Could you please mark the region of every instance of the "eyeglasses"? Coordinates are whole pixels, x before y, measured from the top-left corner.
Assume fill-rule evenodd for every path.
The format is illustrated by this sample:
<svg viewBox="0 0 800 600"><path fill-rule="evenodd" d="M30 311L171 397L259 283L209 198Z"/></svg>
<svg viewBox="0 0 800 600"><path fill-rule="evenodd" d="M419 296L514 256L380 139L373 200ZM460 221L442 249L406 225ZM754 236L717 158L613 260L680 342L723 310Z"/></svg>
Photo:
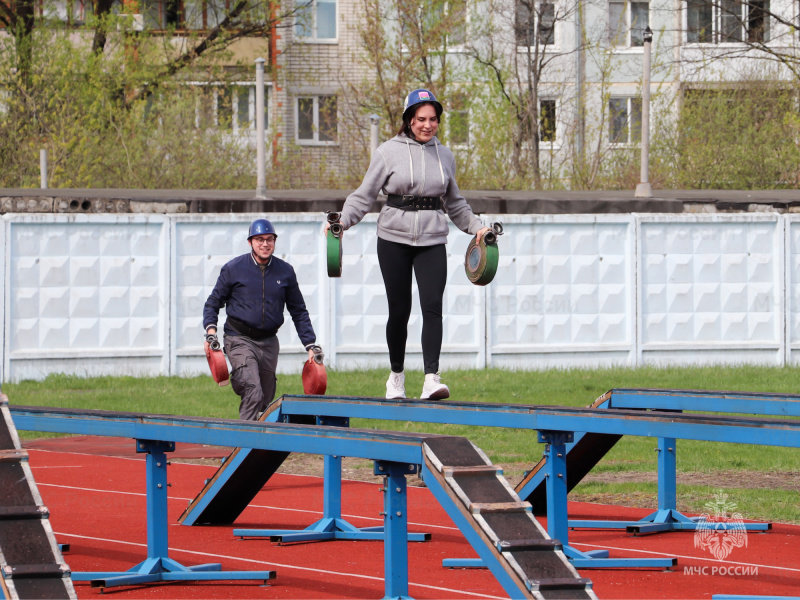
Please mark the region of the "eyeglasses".
<svg viewBox="0 0 800 600"><path fill-rule="evenodd" d="M277 238L271 237L269 238L253 238L252 241L254 244L265 245L271 245L275 243L276 239Z"/></svg>

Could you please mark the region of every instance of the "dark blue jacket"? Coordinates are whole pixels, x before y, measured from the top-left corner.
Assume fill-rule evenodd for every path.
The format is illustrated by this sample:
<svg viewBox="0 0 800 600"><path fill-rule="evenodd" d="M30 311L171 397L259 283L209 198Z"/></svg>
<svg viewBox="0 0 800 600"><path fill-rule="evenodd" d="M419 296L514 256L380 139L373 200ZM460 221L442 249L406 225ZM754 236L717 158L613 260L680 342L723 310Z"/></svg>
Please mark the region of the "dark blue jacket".
<svg viewBox="0 0 800 600"><path fill-rule="evenodd" d="M284 322L284 306L288 309L302 343L307 347L317 341L293 267L273 255L263 274L251 253L233 259L223 266L214 288L204 305L203 318L204 329L217 325L219 309L226 307L226 314L250 327L265 331L277 331ZM244 332L238 331L226 320L224 331L226 335L240 335Z"/></svg>

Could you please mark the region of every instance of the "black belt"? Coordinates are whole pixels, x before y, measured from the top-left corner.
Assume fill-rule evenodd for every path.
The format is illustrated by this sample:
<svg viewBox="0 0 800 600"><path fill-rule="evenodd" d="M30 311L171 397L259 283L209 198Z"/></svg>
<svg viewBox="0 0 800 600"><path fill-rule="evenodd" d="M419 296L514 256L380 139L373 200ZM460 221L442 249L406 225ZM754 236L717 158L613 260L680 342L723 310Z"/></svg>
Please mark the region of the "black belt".
<svg viewBox="0 0 800 600"><path fill-rule="evenodd" d="M398 208L402 210L439 210L441 207L441 201L440 197L425 197L409 195L389 194L387 198L387 205L391 207Z"/></svg>
<svg viewBox="0 0 800 600"><path fill-rule="evenodd" d="M227 316L227 323L230 323L236 331L240 334L255 340L263 340L274 336L277 334L277 330L264 330L251 327L241 321L230 316Z"/></svg>

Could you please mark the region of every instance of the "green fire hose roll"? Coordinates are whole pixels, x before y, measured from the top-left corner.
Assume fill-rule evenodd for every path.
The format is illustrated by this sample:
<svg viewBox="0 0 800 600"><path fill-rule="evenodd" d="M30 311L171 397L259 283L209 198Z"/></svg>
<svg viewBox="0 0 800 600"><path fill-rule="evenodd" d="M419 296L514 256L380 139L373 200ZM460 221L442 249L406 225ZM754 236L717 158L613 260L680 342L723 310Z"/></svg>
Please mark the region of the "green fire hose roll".
<svg viewBox="0 0 800 600"><path fill-rule="evenodd" d="M494 223L491 230L484 235L479 243L473 238L468 246L465 257L465 271L468 278L475 285L485 286L493 280L497 270L499 259L499 250L497 244L497 236L502 234L502 227L501 223Z"/></svg>
<svg viewBox="0 0 800 600"><path fill-rule="evenodd" d="M343 226L338 222L339 216L337 213L329 213L328 218L330 225L326 235L327 249L327 271L329 277L341 277L342 271L342 242Z"/></svg>

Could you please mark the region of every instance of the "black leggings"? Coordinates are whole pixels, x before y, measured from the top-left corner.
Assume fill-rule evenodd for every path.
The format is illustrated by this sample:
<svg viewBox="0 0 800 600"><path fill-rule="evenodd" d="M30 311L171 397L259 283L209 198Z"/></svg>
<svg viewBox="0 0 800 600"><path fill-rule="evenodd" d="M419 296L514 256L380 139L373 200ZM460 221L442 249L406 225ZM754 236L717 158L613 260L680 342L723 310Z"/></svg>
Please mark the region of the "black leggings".
<svg viewBox="0 0 800 600"><path fill-rule="evenodd" d="M425 374L438 372L443 333L442 318L443 297L447 274L447 261L445 245L425 246L413 246L389 241L378 238L377 252L387 294L389 313L386 329L386 335L390 358L391 370L398 373L403 371L407 336L407 328L412 306L412 269L416 278L423 320L421 341Z"/></svg>

